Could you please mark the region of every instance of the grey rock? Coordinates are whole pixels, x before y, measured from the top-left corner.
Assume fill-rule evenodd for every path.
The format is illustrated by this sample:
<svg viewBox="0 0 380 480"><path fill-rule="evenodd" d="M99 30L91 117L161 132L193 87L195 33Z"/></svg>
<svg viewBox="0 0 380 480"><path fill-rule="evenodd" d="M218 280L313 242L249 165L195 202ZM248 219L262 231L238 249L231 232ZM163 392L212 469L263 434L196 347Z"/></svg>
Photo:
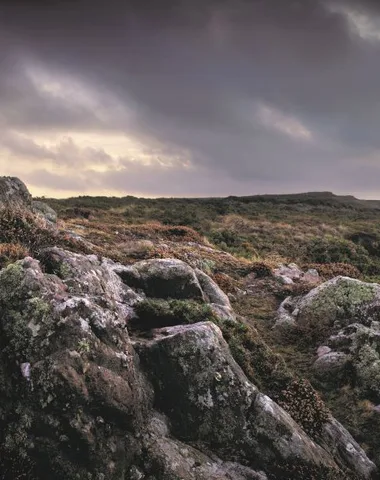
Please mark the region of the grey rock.
<svg viewBox="0 0 380 480"><path fill-rule="evenodd" d="M273 271L274 276L282 278L286 278L292 280L292 282L295 280L299 280L303 274L302 270L301 270L296 264L292 263L288 265L281 265Z"/></svg>
<svg viewBox="0 0 380 480"><path fill-rule="evenodd" d="M327 346L319 346L317 350L317 354L318 358L331 352L331 348Z"/></svg>
<svg viewBox="0 0 380 480"><path fill-rule="evenodd" d="M314 362L313 367L314 374L323 382L333 381L335 388L340 381L344 380L347 372L347 368L350 364L351 357L345 353L341 352L330 352L321 356Z"/></svg>
<svg viewBox="0 0 380 480"><path fill-rule="evenodd" d="M192 447L187 444L169 436L169 431L166 420L155 415L151 420L143 434L142 442L145 453L144 469L147 473L147 477L140 478L153 478L148 475L156 473L156 466L158 463L161 467L161 476L162 480L175 480L179 478L183 480L267 480L267 476L263 472L258 472L237 463L223 461L214 455L211 457L203 453L198 449Z"/></svg>
<svg viewBox="0 0 380 480"><path fill-rule="evenodd" d="M368 322L370 319L375 320L379 318L380 312L380 307L377 308L380 296L380 285L373 283L366 283L358 280L340 276L330 280L314 288L306 295L302 297L296 297L292 299L286 299L281 305L277 316L280 316L286 311L287 315L290 315L296 324L302 326L302 325L314 328L329 327L337 331L341 328L352 323L359 322Z"/></svg>
<svg viewBox="0 0 380 480"><path fill-rule="evenodd" d="M0 207L25 208L31 208L32 201L32 197L24 183L19 179L15 177L10 177L6 176L4 177L0 177Z"/></svg>
<svg viewBox="0 0 380 480"><path fill-rule="evenodd" d="M198 299L204 299L202 290L194 270L187 264L181 260L173 259L152 259L138 262L132 266L118 267L114 270L128 286L143 290L149 296L159 298Z"/></svg>
<svg viewBox="0 0 380 480"><path fill-rule="evenodd" d="M291 297L287 297L280 305L277 312L275 319L274 328L277 329L293 329L296 325L296 320L294 312L295 306L295 299Z"/></svg>
<svg viewBox="0 0 380 480"><path fill-rule="evenodd" d="M341 458L344 463L348 465L359 475L364 479L369 479L374 478L377 473L377 469L374 463L370 461L364 451L354 439L351 435L336 419L332 418L329 422L324 425L322 435L323 442L325 442L326 448L337 458Z"/></svg>
<svg viewBox="0 0 380 480"><path fill-rule="evenodd" d="M32 209L34 213L43 217L48 223L52 225L56 225L57 221L57 214L50 206L45 203L41 201L33 201L32 204Z"/></svg>
<svg viewBox="0 0 380 480"><path fill-rule="evenodd" d="M228 297L215 282L209 276L199 269L195 269L195 273L197 277L204 294L205 299L207 302L231 309L230 301Z"/></svg>
<svg viewBox="0 0 380 480"><path fill-rule="evenodd" d="M156 337L151 340L137 342L135 345L145 369L149 374L155 388L157 405L170 418L174 435L185 440L202 442L217 453L223 451L224 445L228 444L232 450L236 444L234 455L244 463L250 464L254 458L267 473L276 462L285 462L295 458L303 465L312 464L332 468L336 467L331 457L311 440L286 412L268 397L261 394L253 384L249 382L232 357L218 327L211 323L206 322L188 326L169 327L155 331ZM183 412L195 412L192 416ZM173 397L173 389L177 393Z"/></svg>
<svg viewBox="0 0 380 480"><path fill-rule="evenodd" d="M106 480L138 479L153 480L266 480L276 474L279 465L296 463L308 472L313 468L337 469L337 465L329 447L317 444L282 408L250 382L233 358L219 328L211 322L162 328L151 332L150 336L132 337L128 329L135 305L152 292L152 285L143 277L151 278L151 265L144 264L135 270L140 276L141 293L134 290L122 275L127 268L95 255L81 255L50 247L41 252L40 261L28 257L0 270L0 334L2 345L0 352L0 372L1 420L7 429L0 441L10 432L21 432L7 447L10 455L18 455L20 451L43 463L45 473L56 480L73 480L91 477ZM169 280L180 279L183 283L175 295L206 300L194 270L169 260ZM323 441L327 446L330 436L337 451L347 447L346 439L333 432ZM168 290L163 262L154 272ZM229 314L229 306L213 303L212 307ZM70 450L71 445L79 446L80 462ZM352 458L338 454L344 465L353 463ZM365 454L360 465L367 465Z"/></svg>

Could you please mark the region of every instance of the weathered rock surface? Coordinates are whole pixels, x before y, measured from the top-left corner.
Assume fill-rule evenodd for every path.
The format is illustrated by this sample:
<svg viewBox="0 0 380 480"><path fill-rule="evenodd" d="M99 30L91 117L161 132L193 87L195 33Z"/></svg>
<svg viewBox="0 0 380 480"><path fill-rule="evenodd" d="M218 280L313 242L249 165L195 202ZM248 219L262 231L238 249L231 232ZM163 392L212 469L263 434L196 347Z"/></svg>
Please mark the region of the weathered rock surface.
<svg viewBox="0 0 380 480"><path fill-rule="evenodd" d="M336 330L340 328L356 321L367 322L378 319L380 315L380 308L379 304L380 294L380 285L372 283L366 283L352 278L339 276L324 283L313 289L306 295L302 297L287 298L280 307L279 314L279 324L283 323L282 319L284 311L295 321L293 322L288 321L289 324L319 328L324 327L332 328Z"/></svg>
<svg viewBox="0 0 380 480"><path fill-rule="evenodd" d="M0 208L6 208L27 210L43 218L51 225L55 225L57 221L57 213L49 206L41 201L33 201L30 193L25 184L19 179L15 177L9 177L5 176L0 178Z"/></svg>
<svg viewBox="0 0 380 480"><path fill-rule="evenodd" d="M380 401L380 285L373 283L367 283L346 277L337 277L315 288L303 297L287 298L281 305L278 311L275 328L285 328L306 327L310 333L318 332L325 346L319 348L313 368L315 376L327 387L336 388L347 380L361 388L363 395L375 396L376 401ZM322 349L329 349L322 355Z"/></svg>
<svg viewBox="0 0 380 480"><path fill-rule="evenodd" d="M298 461L306 465L310 463L333 466L333 462L323 450L314 444L291 418L291 417L269 398L259 392L255 386L249 383L240 368L233 359L218 327L208 322L187 326L170 327L158 330L154 339L147 342L134 344L155 388L157 405L171 420L174 434L179 438L188 441L201 441L218 453L230 450L230 455L246 462L252 466L257 466L257 458L260 457L260 465L270 470L273 463L286 461L298 457Z"/></svg>
<svg viewBox="0 0 380 480"><path fill-rule="evenodd" d="M334 456L342 458L344 462L356 471L358 475L364 478L371 478L371 476L377 475L375 465L369 461L363 450L344 427L335 419L331 417L331 420L324 425L322 433L322 441L325 442L327 448Z"/></svg>
<svg viewBox="0 0 380 480"><path fill-rule="evenodd" d="M350 356L345 353L341 352L334 352L334 351L321 356L314 362L313 368L315 376L320 379L323 383L331 382L337 387L342 381L346 379L347 375L347 370L350 364Z"/></svg>
<svg viewBox="0 0 380 480"><path fill-rule="evenodd" d="M32 208L33 212L40 216L42 216L49 224L54 225L57 223L57 214L50 206L45 203L41 201L33 201L32 204Z"/></svg>
<svg viewBox="0 0 380 480"><path fill-rule="evenodd" d="M197 277L194 270L187 264L181 260L173 259L153 259L139 262L130 267L118 267L116 271L125 282L132 287L143 290L149 296L159 298L178 298L183 299L194 298L203 299L203 293Z"/></svg>
<svg viewBox="0 0 380 480"><path fill-rule="evenodd" d="M257 389L247 378L235 361L219 328L211 322L180 325L153 330L147 335L130 338L128 328L137 304L147 297L205 300L222 308L230 308L229 302L209 279L182 262L172 260L140 262L129 268L92 255L81 255L50 247L40 253L40 261L29 257L0 270L0 459L28 472L29 479L85 480L222 480L330 478L342 466L350 468L369 480L374 473L374 467L360 448L339 424L317 444L280 406ZM341 452L351 444L349 457ZM5 472L5 480L18 477Z"/></svg>
<svg viewBox="0 0 380 480"><path fill-rule="evenodd" d="M16 177L0 177L0 207L7 207L30 208L32 203L32 197L24 183Z"/></svg>
<svg viewBox="0 0 380 480"><path fill-rule="evenodd" d="M326 342L331 351L326 355L322 356L315 361L314 368L325 381L329 380L330 389L339 386L341 380L349 374L349 378L352 383L359 387L363 396L370 396L376 401L380 401L380 324L376 321L372 321L369 327L359 323L352 324L342 329L335 335L330 336Z"/></svg>
<svg viewBox="0 0 380 480"><path fill-rule="evenodd" d="M287 265L281 264L273 271L273 275L280 280L285 284L292 284L296 282L301 282L305 283L314 284L320 282L320 277L316 269L310 269L305 272L294 263L291 263Z"/></svg>

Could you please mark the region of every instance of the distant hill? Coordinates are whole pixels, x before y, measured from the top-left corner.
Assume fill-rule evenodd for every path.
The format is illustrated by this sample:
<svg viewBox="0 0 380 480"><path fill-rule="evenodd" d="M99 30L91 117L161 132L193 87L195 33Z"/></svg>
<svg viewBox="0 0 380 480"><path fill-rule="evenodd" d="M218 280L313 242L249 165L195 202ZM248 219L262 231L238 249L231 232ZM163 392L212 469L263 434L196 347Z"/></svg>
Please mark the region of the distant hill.
<svg viewBox="0 0 380 480"><path fill-rule="evenodd" d="M104 209L125 207L133 204L150 205L154 206L161 205L163 206L176 204L181 205L200 205L204 207L207 205L224 209L232 204L237 205L258 204L277 205L286 205L318 207L346 208L360 210L380 210L380 200L365 200L359 199L351 195L336 195L331 192L325 191L323 192L311 192L288 194L268 194L245 196L211 197L187 198L170 197L150 198L135 197L130 195L122 197L90 196L81 196L64 199L45 199L51 206L59 211L66 208L75 207L82 207Z"/></svg>

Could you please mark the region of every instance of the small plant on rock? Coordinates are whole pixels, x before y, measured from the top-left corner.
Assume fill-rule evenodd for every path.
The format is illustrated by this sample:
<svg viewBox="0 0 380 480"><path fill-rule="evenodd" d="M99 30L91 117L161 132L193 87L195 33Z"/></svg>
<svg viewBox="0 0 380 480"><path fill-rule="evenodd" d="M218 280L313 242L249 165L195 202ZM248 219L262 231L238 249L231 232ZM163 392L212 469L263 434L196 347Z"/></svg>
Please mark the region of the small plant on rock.
<svg viewBox="0 0 380 480"><path fill-rule="evenodd" d="M307 433L313 437L318 436L322 429L324 424L328 421L330 414L322 399L307 380L301 379L295 379L282 391L278 402L292 417L296 422L300 424Z"/></svg>

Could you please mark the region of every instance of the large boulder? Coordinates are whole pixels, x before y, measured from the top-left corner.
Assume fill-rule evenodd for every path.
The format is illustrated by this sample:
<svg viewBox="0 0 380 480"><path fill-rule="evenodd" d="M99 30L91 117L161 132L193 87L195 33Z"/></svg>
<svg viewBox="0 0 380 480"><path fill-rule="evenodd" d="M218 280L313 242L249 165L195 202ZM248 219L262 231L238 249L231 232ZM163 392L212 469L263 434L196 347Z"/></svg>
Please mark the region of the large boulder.
<svg viewBox="0 0 380 480"><path fill-rule="evenodd" d="M32 197L24 183L20 179L13 177L6 176L4 177L0 177L0 207L27 208L31 208L32 201Z"/></svg>
<svg viewBox="0 0 380 480"><path fill-rule="evenodd" d="M354 439L351 435L335 418L331 418L323 427L321 435L322 441L322 445L324 444L330 453L336 458L341 458L344 463L357 472L359 478L377 478L377 469L374 463L370 461L364 451Z"/></svg>
<svg viewBox="0 0 380 480"><path fill-rule="evenodd" d="M40 217L44 218L49 225L56 225L57 221L57 214L54 209L53 209L48 205L45 203L41 201L33 201L32 204L32 209L35 214L40 216Z"/></svg>
<svg viewBox="0 0 380 480"><path fill-rule="evenodd" d="M158 298L203 299L203 293L197 277L193 269L183 261L175 259L152 259L139 262L131 266L120 266L115 269L119 276L130 286L144 291L149 296Z"/></svg>
<svg viewBox="0 0 380 480"><path fill-rule="evenodd" d="M377 321L373 321L367 326L360 323L354 323L342 329L337 333L327 338L326 342L329 352L319 357L314 363L313 368L315 373L325 385L330 389L334 389L342 383L342 380L349 380L359 388L363 397L371 397L380 403L380 323Z"/></svg>
<svg viewBox="0 0 380 480"><path fill-rule="evenodd" d="M207 322L188 326L169 327L155 331L155 339L135 342L135 346L142 362L153 383L156 394L155 404L171 419L174 434L183 441L200 442L218 453L228 455L254 467L258 465L266 471L275 471L280 465L297 460L301 466L313 465L332 469L336 467L332 458L309 438L287 413L268 397L260 393L255 386L250 383L232 357L228 347L218 327L211 323Z"/></svg>
<svg viewBox="0 0 380 480"><path fill-rule="evenodd" d="M96 265L92 258L83 257L83 276L70 285L56 275L43 272L41 263L29 257L0 271L0 325L2 348L0 356L1 374L0 385L1 417L0 458L30 458L38 479L74 480L78 478L121 479L127 462L134 450L126 446L126 439L133 439L137 428L143 423L150 404L151 390L138 369L138 359L130 343L126 326L128 315L124 298L124 285L115 273L111 283L112 270L107 277L100 261ZM61 266L79 258L71 254L61 253ZM94 268L91 279L86 263ZM99 277L102 277L104 288L100 289ZM89 287L93 280L94 288ZM78 284L83 281L82 289Z"/></svg>
<svg viewBox="0 0 380 480"><path fill-rule="evenodd" d="M286 317L286 323L291 326L296 325L313 329L314 328L338 329L349 324L357 321L366 322L380 318L380 285L373 283L368 283L347 277L339 276L324 283L313 289L306 295L302 297L287 298L280 307L276 325L284 325Z"/></svg>
<svg viewBox="0 0 380 480"><path fill-rule="evenodd" d="M369 460L347 433L343 443L335 432L317 443L281 407L249 381L232 356L219 328L211 322L180 325L158 329L140 335L130 331L130 323L136 314L136 305L157 291L150 280L151 264L136 267L138 287L134 276L122 275L127 268L94 255L80 255L52 247L40 252L40 261L28 257L0 270L0 467L4 480L17 478L71 480L84 479L103 480L248 480L321 478L343 478L340 464L359 472L351 458L361 458L360 474L367 480L372 474ZM223 297L205 277L199 281L193 269L173 260L165 263L169 271L166 275L162 261L153 271L161 284L159 294L173 296L168 287L173 284L177 297L221 302L221 307L228 307ZM354 446L355 454L345 460L339 452L348 446L348 442ZM332 455L329 448L333 443L336 453Z"/></svg>
<svg viewBox="0 0 380 480"><path fill-rule="evenodd" d="M14 209L21 210L26 210L31 212L37 216L43 218L49 226L55 226L57 222L57 214L52 208L42 201L33 201L32 196L24 183L16 177L11 177L5 176L0 178L0 208Z"/></svg>

